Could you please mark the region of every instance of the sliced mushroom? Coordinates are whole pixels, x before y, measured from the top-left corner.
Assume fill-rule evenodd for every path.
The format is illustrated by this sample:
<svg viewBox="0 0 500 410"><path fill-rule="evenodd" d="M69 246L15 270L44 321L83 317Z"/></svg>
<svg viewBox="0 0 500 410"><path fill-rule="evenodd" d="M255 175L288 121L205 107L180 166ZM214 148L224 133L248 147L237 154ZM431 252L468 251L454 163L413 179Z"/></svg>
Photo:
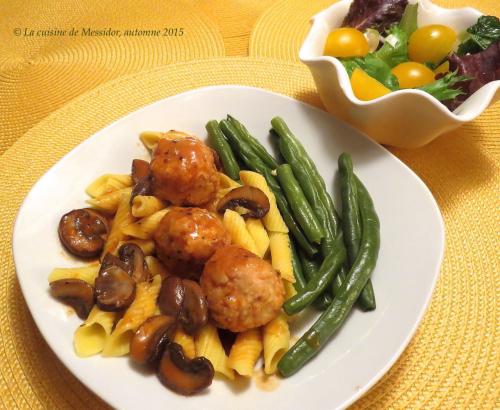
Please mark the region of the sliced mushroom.
<svg viewBox="0 0 500 410"><path fill-rule="evenodd" d="M105 217L96 211L89 209L76 209L62 216L58 229L59 238L66 249L73 255L84 258L92 258L98 256L102 250L109 230L107 220Z"/></svg>
<svg viewBox="0 0 500 410"><path fill-rule="evenodd" d="M139 327L133 336L130 343L130 356L133 361L139 364L154 363L160 356L163 348L171 336L175 328L175 318L164 315L157 315L149 318Z"/></svg>
<svg viewBox="0 0 500 410"><path fill-rule="evenodd" d="M90 284L82 280L76 279L62 279L50 283L51 292L54 297L66 304L70 305L81 319L85 320L88 316L94 304L94 289Z"/></svg>
<svg viewBox="0 0 500 410"><path fill-rule="evenodd" d="M161 382L170 389L178 393L185 395L192 395L206 388L211 385L214 375L214 369L210 361L203 357L198 357L190 360L185 357L181 346L175 343L170 342L165 347L158 369L157 374Z"/></svg>
<svg viewBox="0 0 500 410"><path fill-rule="evenodd" d="M240 207L247 209L249 211L241 215L244 218L261 218L268 213L270 206L269 200L263 191L257 188L249 186L241 186L230 191L220 200L217 207L217 211L220 213L224 213L226 209L230 209L234 210Z"/></svg>
<svg viewBox="0 0 500 410"><path fill-rule="evenodd" d="M191 280L183 279L182 281L184 288L184 297L182 307L179 316L179 322L187 333L192 335L200 329L207 323L208 313L207 302L202 289L198 283Z"/></svg>
<svg viewBox="0 0 500 410"><path fill-rule="evenodd" d="M101 266L99 274L95 280L95 292L97 304L101 310L108 311L119 311L128 307L133 301L135 297L136 283L134 279L130 276L124 268L123 263L117 258L112 255L106 255Z"/></svg>
<svg viewBox="0 0 500 410"><path fill-rule="evenodd" d="M128 272L137 283L147 281L150 279L150 273L147 267L145 260L144 254L141 248L135 244L131 243L125 243L119 248L118 253L120 259L126 267Z"/></svg>
<svg viewBox="0 0 500 410"><path fill-rule="evenodd" d="M159 307L161 312L166 315L178 318L183 304L185 289L181 278L173 275L167 277L163 280L157 301Z"/></svg>
<svg viewBox="0 0 500 410"><path fill-rule="evenodd" d="M210 148L211 151L213 155L214 160L214 164L216 168L218 171L222 171L222 163L219 154L212 148Z"/></svg>
<svg viewBox="0 0 500 410"><path fill-rule="evenodd" d="M131 197L131 202L135 196L140 195L152 195L152 185L150 165L147 161L142 160L138 159L134 159L132 163L132 175L133 187Z"/></svg>

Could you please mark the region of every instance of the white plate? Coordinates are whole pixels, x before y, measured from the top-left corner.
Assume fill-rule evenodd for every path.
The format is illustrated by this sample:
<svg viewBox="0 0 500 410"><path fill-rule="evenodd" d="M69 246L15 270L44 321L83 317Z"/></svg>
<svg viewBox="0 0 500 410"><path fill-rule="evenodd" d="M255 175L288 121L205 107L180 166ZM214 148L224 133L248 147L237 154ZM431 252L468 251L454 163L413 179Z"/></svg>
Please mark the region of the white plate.
<svg viewBox="0 0 500 410"><path fill-rule="evenodd" d="M49 345L64 364L88 387L113 406L122 409L146 408L155 409L173 408L177 405L192 409L329 409L347 406L369 389L392 365L406 346L419 324L434 288L443 254L444 238L443 222L436 203L428 189L414 173L389 152L346 124L315 108L287 97L259 89L239 86L218 86L199 89L168 98L143 108L119 120L92 136L68 154L42 177L27 196L21 208L15 225L13 242L15 265L24 296L37 325ZM356 172L366 185L373 198L381 223L381 249L373 280L378 306L374 312L365 313L355 310L342 328L317 357L293 377L280 381L279 387L270 392L262 391L253 383L241 388L231 388L229 383L218 380L203 394L187 399L165 389L153 375L145 375L133 367L127 358L100 358L81 359L74 355L72 343L73 332L80 323L76 315L68 315L68 309L49 296L47 276L55 266L74 266L76 261L63 251L57 236L57 226L61 215L68 211L85 205L85 187L96 177L104 173L129 173L132 159L148 156L138 139L140 131L179 129L205 138L205 124L209 119L222 119L228 112L242 121L254 135L259 137L267 148L271 148L269 133L271 118L280 114L300 138L322 174L328 187L334 187L338 156L343 150L352 154Z"/></svg>

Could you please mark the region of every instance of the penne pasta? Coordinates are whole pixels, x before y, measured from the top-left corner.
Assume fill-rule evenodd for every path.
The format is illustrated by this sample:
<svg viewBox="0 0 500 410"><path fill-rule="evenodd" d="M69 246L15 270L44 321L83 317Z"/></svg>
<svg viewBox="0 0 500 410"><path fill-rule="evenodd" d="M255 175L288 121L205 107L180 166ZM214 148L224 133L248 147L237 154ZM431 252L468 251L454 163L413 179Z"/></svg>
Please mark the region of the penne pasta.
<svg viewBox="0 0 500 410"><path fill-rule="evenodd" d="M117 211L122 195L130 195L132 188L124 188L122 189L116 190L100 196L93 198L87 200L87 204L88 203L99 210L109 213L114 213Z"/></svg>
<svg viewBox="0 0 500 410"><path fill-rule="evenodd" d="M154 196L138 195L133 198L132 203L132 215L137 218L147 217L166 207L163 202Z"/></svg>
<svg viewBox="0 0 500 410"><path fill-rule="evenodd" d="M260 219L249 218L245 221L247 230L253 239L257 247L258 255L262 258L264 257L269 247L270 240L266 230L263 225Z"/></svg>
<svg viewBox="0 0 500 410"><path fill-rule="evenodd" d="M240 178L244 185L252 186L259 189L265 193L269 200L270 206L269 212L262 218L262 220L267 230L271 232L275 232L288 233L288 229L280 213L276 204L276 200L265 179L261 174L250 171L240 171Z"/></svg>
<svg viewBox="0 0 500 410"><path fill-rule="evenodd" d="M108 338L111 333L117 314L116 312L107 312L100 310L95 304L88 317L82 325L77 328L74 334L74 348L77 355L81 357L86 357L98 354L102 351Z"/></svg>
<svg viewBox="0 0 500 410"><path fill-rule="evenodd" d="M124 242L126 238L126 234L124 234L123 229L126 226L133 223L134 219L131 213L130 204L130 193L124 193L121 198L120 203L116 212L115 217L112 222L110 231L104 247L102 255L106 255L106 253L114 253L117 249L120 242Z"/></svg>
<svg viewBox="0 0 500 410"><path fill-rule="evenodd" d="M282 279L285 291L285 295L286 299L288 299L296 295L297 293L293 283L287 280Z"/></svg>
<svg viewBox="0 0 500 410"><path fill-rule="evenodd" d="M137 329L144 321L156 312L156 302L161 286L161 277L157 274L151 282L141 282L136 285L136 292L135 299L126 311L122 319L119 320L114 330L109 337L102 352L103 356L122 356L129 353L129 349L130 340Z"/></svg>
<svg viewBox="0 0 500 410"><path fill-rule="evenodd" d="M270 234L270 243L271 261L272 265L280 274L283 279L294 284L295 280L292 263L292 256L288 234L272 232Z"/></svg>
<svg viewBox="0 0 500 410"><path fill-rule="evenodd" d="M228 362L228 366L233 369L242 376L251 377L256 363L260 356L263 349L262 337L260 329L252 329L238 334L229 354Z"/></svg>
<svg viewBox="0 0 500 410"><path fill-rule="evenodd" d="M78 279L83 280L90 284L94 287L94 281L98 274L100 266L99 262L95 262L88 265L83 266L79 267L69 268L57 268L53 269L48 278L49 283L53 282L57 280L66 279Z"/></svg>
<svg viewBox="0 0 500 410"><path fill-rule="evenodd" d="M143 218L136 222L129 224L122 229L124 234L132 237L146 240L147 239L151 239L159 224L161 220L166 214L168 212L168 208L165 208L147 217Z"/></svg>
<svg viewBox="0 0 500 410"><path fill-rule="evenodd" d="M165 267L156 257L152 256L145 256L145 261L150 272L153 276L155 275L159 275L163 278L169 275Z"/></svg>
<svg viewBox="0 0 500 410"><path fill-rule="evenodd" d="M288 324L284 313L280 313L280 315L263 327L263 339L264 361L264 372L269 375L276 373L278 362L288 349L290 344L290 333Z"/></svg>
<svg viewBox="0 0 500 410"><path fill-rule="evenodd" d="M202 356L208 359L212 364L216 373L223 375L231 380L234 380L234 371L227 364L228 359L220 340L216 327L211 324L207 324L199 331L195 338L196 356Z"/></svg>
<svg viewBox="0 0 500 410"><path fill-rule="evenodd" d="M258 255L258 250L254 240L248 231L246 227L245 222L241 215L234 211L229 209L227 209L224 214L223 221L224 226L229 233L231 237L232 243L239 245L251 252Z"/></svg>
<svg viewBox="0 0 500 410"><path fill-rule="evenodd" d="M196 350L195 345L194 338L186 333L178 326L174 334L173 341L178 344L183 348L184 353L189 359L193 359L196 355Z"/></svg>
<svg viewBox="0 0 500 410"><path fill-rule="evenodd" d="M221 172L219 172L219 177L220 189L226 189L230 188L233 189L241 186L240 182L235 181L225 174Z"/></svg>
<svg viewBox="0 0 500 410"><path fill-rule="evenodd" d="M111 192L132 186L132 179L130 175L122 174L104 174L95 180L86 188L85 192L90 196L94 198L104 195Z"/></svg>

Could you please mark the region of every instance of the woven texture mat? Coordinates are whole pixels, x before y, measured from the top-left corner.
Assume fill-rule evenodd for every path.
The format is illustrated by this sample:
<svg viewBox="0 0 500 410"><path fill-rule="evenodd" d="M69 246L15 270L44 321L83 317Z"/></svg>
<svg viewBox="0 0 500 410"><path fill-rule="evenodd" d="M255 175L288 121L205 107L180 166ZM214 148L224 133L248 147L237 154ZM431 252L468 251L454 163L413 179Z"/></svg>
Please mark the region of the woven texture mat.
<svg viewBox="0 0 500 410"><path fill-rule="evenodd" d="M447 249L439 281L429 309L415 337L401 357L387 374L355 407L364 408L498 408L499 350L498 318L499 306L498 240L495 233L498 220L494 212L499 185L498 170L498 111L490 109L480 119L416 151L393 151L420 176L433 192L444 214L447 232ZM71 102L42 121L6 151L0 164L0 196L0 215L4 228L0 233L0 402L5 408L25 407L64 408L98 408L106 406L74 378L57 359L42 339L26 307L14 271L11 247L12 225L21 202L34 183L66 153L93 133L125 114L156 100L200 86L223 84L241 84L265 88L286 94L320 107L312 80L306 68L301 65L260 58L226 58L172 65L128 76L103 85Z"/></svg>

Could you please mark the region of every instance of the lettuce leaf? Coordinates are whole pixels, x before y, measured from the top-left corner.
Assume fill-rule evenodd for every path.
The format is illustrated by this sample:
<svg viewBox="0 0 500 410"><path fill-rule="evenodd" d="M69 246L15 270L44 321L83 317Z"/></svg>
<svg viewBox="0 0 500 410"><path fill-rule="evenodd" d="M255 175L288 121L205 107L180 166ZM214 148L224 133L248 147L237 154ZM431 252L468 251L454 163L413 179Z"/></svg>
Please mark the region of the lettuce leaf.
<svg viewBox="0 0 500 410"><path fill-rule="evenodd" d="M413 4L407 4L401 19L399 23L399 28L403 30L406 33L408 40L411 35L417 28L418 7L418 3Z"/></svg>
<svg viewBox="0 0 500 410"><path fill-rule="evenodd" d="M428 93L432 95L436 98L441 101L451 100L454 99L460 95L464 94L464 91L459 87L453 87L458 83L465 81L469 79L469 77L457 74L457 72L450 72L439 79L431 83L424 86L417 88Z"/></svg>
<svg viewBox="0 0 500 410"><path fill-rule="evenodd" d="M481 16L475 24L467 29L465 39L458 47L457 55L461 56L470 53L470 54L479 52L486 49L492 44L500 40L500 21L498 17L494 16Z"/></svg>
<svg viewBox="0 0 500 410"><path fill-rule="evenodd" d="M368 75L382 83L386 87L394 91L399 89L399 84L397 79L391 72L391 67L383 60L372 53L371 53L362 58L345 59L341 60L350 77L355 68L359 68L366 72Z"/></svg>
<svg viewBox="0 0 500 410"><path fill-rule="evenodd" d="M384 61L391 68L401 63L408 61L408 45L407 47L408 37L406 32L397 25L392 25L387 32L388 35L385 39L384 45L374 53L374 55Z"/></svg>
<svg viewBox="0 0 500 410"><path fill-rule="evenodd" d="M409 0L354 0L351 4L348 12L342 24L343 27L353 27L363 31L368 28L373 28L377 30L381 33L388 29L391 25L400 21L406 6Z"/></svg>

